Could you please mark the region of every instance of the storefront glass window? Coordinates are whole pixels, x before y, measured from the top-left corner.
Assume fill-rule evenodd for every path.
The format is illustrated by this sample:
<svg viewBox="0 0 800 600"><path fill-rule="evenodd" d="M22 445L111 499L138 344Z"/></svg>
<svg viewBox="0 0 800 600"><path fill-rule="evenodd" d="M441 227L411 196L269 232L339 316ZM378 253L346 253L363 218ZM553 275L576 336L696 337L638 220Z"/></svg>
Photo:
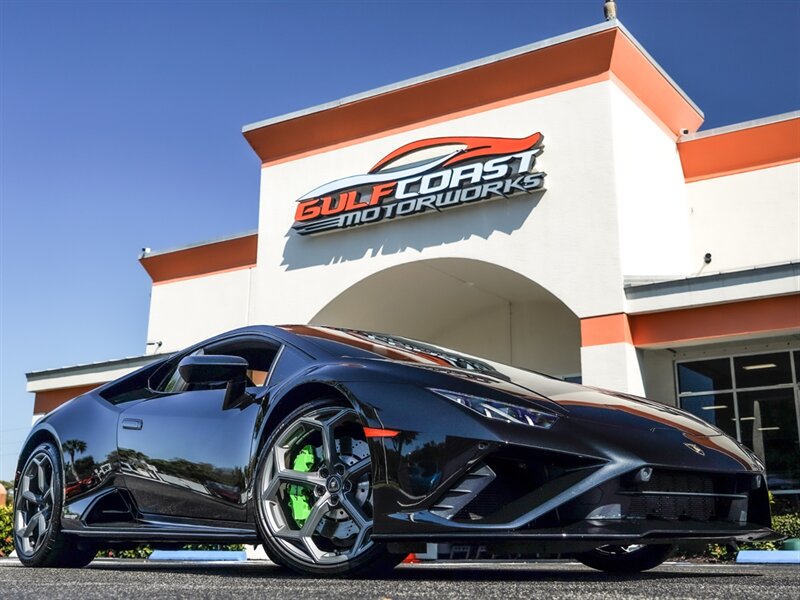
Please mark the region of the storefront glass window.
<svg viewBox="0 0 800 600"><path fill-rule="evenodd" d="M791 355L788 351L783 353L763 354L739 357L734 358L734 365L736 384L736 388L750 388L792 383Z"/></svg>
<svg viewBox="0 0 800 600"><path fill-rule="evenodd" d="M789 489L800 489L800 456L798 452L798 429L794 393L793 389L786 388L756 391L744 391L737 394L738 399L741 441L758 455L767 466L770 489L774 492Z"/></svg>
<svg viewBox="0 0 800 600"><path fill-rule="evenodd" d="M727 434L733 437L737 437L734 403L734 398L732 393L726 393L722 394L712 394L693 396L688 397L684 399L682 408L700 417L709 423L715 425Z"/></svg>
<svg viewBox="0 0 800 600"><path fill-rule="evenodd" d="M710 392L716 390L732 389L732 383L730 366L728 358L697 361L687 363L682 363L678 365L679 388L684 392Z"/></svg>
<svg viewBox="0 0 800 600"><path fill-rule="evenodd" d="M680 404L682 408L714 425L752 449L766 464L770 489L777 494L800 494L800 391L798 373L800 365L800 351L776 352L681 362L676 365L676 375Z"/></svg>

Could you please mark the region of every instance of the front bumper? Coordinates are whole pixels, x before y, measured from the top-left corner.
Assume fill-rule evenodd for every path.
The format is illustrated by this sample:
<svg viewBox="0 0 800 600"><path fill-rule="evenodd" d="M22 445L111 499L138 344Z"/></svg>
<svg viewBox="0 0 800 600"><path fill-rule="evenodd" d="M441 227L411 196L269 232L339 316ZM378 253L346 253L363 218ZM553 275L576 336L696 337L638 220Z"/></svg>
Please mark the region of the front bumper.
<svg viewBox="0 0 800 600"><path fill-rule="evenodd" d="M423 534L413 533L373 534L372 538L379 542L408 544L423 543L454 543L508 546L519 552L534 550L543 553L573 553L587 551L604 545L659 544L720 544L778 540L783 538L771 529L751 524L741 525L687 521L681 523L657 522L634 523L623 521L608 521L600 525L587 522L559 528L543 528L539 530L504 531L459 531Z"/></svg>
<svg viewBox="0 0 800 600"><path fill-rule="evenodd" d="M686 425L686 417L679 415L673 422L660 413L656 422L619 410L595 411L586 417L577 409L561 416L553 428L545 429L486 419L414 386L365 386L355 395L362 400L362 414L370 426L401 431L397 436L370 439L373 462L373 538L384 541L537 540L587 544L698 541L721 542L777 539L778 535L770 530L771 518L763 466L747 451L726 435L709 435ZM654 476L647 482L635 478L642 468L651 468Z"/></svg>
<svg viewBox="0 0 800 600"><path fill-rule="evenodd" d="M596 457L518 445L447 437L440 446L428 443L405 450L402 438L382 440L383 466L374 489L375 512L374 539L388 541L526 540L532 542L574 542L573 549L590 542L599 546L608 543L745 542L780 538L769 527L771 521L765 477L761 472L749 470L702 470L681 464L654 464L630 458ZM646 466L651 472L648 481L641 481L640 474ZM430 452L437 447L442 461Z"/></svg>

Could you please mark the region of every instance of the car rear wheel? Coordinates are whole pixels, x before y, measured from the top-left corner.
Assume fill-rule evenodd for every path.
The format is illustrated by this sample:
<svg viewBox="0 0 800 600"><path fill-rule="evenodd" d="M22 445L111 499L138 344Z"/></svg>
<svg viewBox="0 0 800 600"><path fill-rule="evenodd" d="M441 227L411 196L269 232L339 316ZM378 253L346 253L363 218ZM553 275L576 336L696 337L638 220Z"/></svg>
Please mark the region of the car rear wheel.
<svg viewBox="0 0 800 600"><path fill-rule="evenodd" d="M34 567L82 567L90 563L96 553L96 547L90 542L82 541L75 536L63 533L60 526L61 513L63 501L63 480L60 456L54 444L47 442L36 447L27 458L23 467L16 492L13 527L14 533L14 543L18 558L23 565Z"/></svg>
<svg viewBox="0 0 800 600"><path fill-rule="evenodd" d="M654 568L663 563L674 551L674 546L661 544L654 545L610 545L602 546L588 552L582 553L576 556L577 560L590 567L611 573L636 573Z"/></svg>
<svg viewBox="0 0 800 600"><path fill-rule="evenodd" d="M377 574L395 566L402 557L388 553L384 545L371 540L373 518L372 495L372 470L368 444L355 410L334 400L320 400L304 406L287 416L270 436L259 459L257 479L257 512L259 529L267 552L276 562L300 573L318 576L353 576Z"/></svg>

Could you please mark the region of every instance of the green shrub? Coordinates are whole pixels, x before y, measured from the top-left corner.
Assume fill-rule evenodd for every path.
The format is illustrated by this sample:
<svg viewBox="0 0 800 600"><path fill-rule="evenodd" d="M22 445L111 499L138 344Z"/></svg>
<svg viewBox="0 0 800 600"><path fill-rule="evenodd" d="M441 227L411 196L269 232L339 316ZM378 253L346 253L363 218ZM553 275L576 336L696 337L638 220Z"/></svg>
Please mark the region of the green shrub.
<svg viewBox="0 0 800 600"><path fill-rule="evenodd" d="M13 540L13 508L10 504L5 506L0 506L0 557L4 557L9 556L14 549Z"/></svg>
<svg viewBox="0 0 800 600"><path fill-rule="evenodd" d="M791 514L776 515L772 517L772 529L778 533L789 538L800 538L800 513L795 513ZM702 556L711 560L718 561L731 561L736 559L736 552L731 552L724 546L713 544L708 546ZM742 544L738 547L742 550L779 550L783 542L768 541Z"/></svg>
<svg viewBox="0 0 800 600"><path fill-rule="evenodd" d="M788 537L789 538L800 538L800 513L796 513L792 514L788 514L773 516L772 523L772 528L779 533Z"/></svg>
<svg viewBox="0 0 800 600"><path fill-rule="evenodd" d="M97 557L138 559L147 559L154 550L148 546L140 546L133 549L120 550L118 549L108 549L99 551ZM244 546L239 544L231 545L208 544L204 545L196 544L191 545L186 545L181 548L184 550L243 550Z"/></svg>
<svg viewBox="0 0 800 600"><path fill-rule="evenodd" d="M14 549L13 540L13 508L10 504L5 506L0 506L0 557L8 557ZM153 550L148 546L140 546L133 549L120 550L116 549L106 549L98 552L98 557L128 558L136 558L143 559L149 557ZM184 546L184 549L208 550L241 550L245 547L238 545L190 545Z"/></svg>
<svg viewBox="0 0 800 600"><path fill-rule="evenodd" d="M137 546L136 548L128 549L105 549L98 551L97 556L99 558L114 558L137 559L145 559L149 557L153 550L148 546L144 545L145 546Z"/></svg>

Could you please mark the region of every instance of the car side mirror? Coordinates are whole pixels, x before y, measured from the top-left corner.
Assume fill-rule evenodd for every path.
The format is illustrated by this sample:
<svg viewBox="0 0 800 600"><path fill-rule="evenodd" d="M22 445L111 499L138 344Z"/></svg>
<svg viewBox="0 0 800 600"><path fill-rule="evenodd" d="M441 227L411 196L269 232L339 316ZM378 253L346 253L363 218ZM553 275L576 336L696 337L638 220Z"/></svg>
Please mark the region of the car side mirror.
<svg viewBox="0 0 800 600"><path fill-rule="evenodd" d="M237 356L219 355L197 355L184 357L179 363L178 368L179 373L183 380L191 384L230 382L240 380L245 381L248 363L245 359Z"/></svg>

